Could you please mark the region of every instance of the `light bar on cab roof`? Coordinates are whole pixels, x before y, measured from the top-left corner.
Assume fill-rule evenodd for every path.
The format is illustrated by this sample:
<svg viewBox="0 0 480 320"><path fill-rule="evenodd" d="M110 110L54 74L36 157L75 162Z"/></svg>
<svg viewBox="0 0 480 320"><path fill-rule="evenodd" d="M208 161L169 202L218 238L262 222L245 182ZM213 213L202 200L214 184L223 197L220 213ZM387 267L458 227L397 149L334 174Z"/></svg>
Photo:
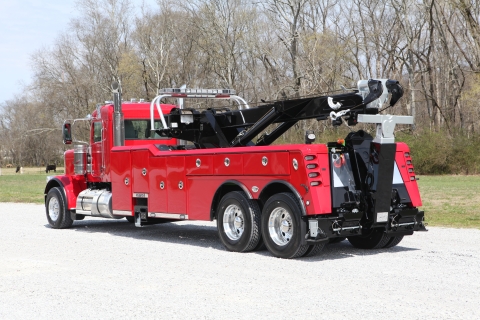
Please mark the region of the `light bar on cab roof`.
<svg viewBox="0 0 480 320"><path fill-rule="evenodd" d="M200 89L178 88L165 88L159 90L159 94L167 94L173 97L198 98L230 98L231 95L235 95L235 90L231 89Z"/></svg>

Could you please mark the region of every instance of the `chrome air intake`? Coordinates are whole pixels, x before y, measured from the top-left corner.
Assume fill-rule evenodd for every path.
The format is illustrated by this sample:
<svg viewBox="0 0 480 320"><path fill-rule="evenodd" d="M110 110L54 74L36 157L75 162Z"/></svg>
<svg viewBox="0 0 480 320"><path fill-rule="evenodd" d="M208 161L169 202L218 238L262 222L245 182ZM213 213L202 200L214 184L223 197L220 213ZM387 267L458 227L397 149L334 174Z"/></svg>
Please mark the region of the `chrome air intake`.
<svg viewBox="0 0 480 320"><path fill-rule="evenodd" d="M86 172L87 152L88 146L84 145L75 145L74 148L74 170L75 174L84 175Z"/></svg>

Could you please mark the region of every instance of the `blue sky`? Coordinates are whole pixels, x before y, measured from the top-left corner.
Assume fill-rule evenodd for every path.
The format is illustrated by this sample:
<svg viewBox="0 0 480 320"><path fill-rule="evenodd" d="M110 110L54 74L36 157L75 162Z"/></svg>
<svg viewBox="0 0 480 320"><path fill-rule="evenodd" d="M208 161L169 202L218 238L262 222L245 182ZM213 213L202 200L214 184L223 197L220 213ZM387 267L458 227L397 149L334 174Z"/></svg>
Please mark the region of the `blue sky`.
<svg viewBox="0 0 480 320"><path fill-rule="evenodd" d="M75 0L41 0L0 0L0 103L12 98L22 91L22 83L30 83L32 74L31 70L30 57L34 52L44 47L48 47L54 43L55 38L59 35L61 31L67 29L69 20L75 16Z"/></svg>
<svg viewBox="0 0 480 320"><path fill-rule="evenodd" d="M76 0L0 0L0 104L7 100L12 99L18 94L22 92L22 84L30 84L32 75L30 58L33 53L43 48L49 48L61 32L67 29L72 18L78 17L75 7ZM146 0L151 7L155 7L155 0ZM135 1L130 2L138 7L142 0Z"/></svg>

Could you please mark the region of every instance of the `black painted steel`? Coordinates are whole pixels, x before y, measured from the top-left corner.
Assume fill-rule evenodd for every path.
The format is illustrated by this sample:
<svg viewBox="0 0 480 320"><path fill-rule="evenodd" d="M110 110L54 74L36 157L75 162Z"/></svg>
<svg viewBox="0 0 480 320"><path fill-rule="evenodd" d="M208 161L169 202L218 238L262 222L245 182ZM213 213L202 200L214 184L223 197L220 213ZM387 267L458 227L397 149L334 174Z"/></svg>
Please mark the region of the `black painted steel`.
<svg viewBox="0 0 480 320"><path fill-rule="evenodd" d="M372 195L375 202L375 213L384 212L390 212L392 189L392 184L394 171L396 147L396 144L381 144L373 143L374 147L378 153L378 179L376 187L376 192ZM377 222L377 215L375 215L375 222Z"/></svg>
<svg viewBox="0 0 480 320"><path fill-rule="evenodd" d="M201 112L191 109L172 109L171 113L165 117L169 128L160 129L156 132L164 137L172 137L193 142L198 148L208 148L253 145L252 140L270 125L276 123L280 124L272 133L264 135L257 141L257 145L268 145L272 143L286 131L299 121L308 119L325 120L329 118L332 111L337 112L349 110L344 116L350 125L356 125L357 114L378 114L378 108L366 108L367 104L379 98L383 91L382 81L370 79L368 84L370 91L365 100L356 92L345 93L328 96L322 96L278 101L250 109L236 110L230 110L226 108L218 109L208 109ZM397 101L404 91L397 82L391 80L387 81L389 91L394 92ZM334 110L328 104L328 97L333 99L333 104L340 103L340 107ZM188 115L192 121L181 123L182 115ZM171 123L177 124L173 129Z"/></svg>

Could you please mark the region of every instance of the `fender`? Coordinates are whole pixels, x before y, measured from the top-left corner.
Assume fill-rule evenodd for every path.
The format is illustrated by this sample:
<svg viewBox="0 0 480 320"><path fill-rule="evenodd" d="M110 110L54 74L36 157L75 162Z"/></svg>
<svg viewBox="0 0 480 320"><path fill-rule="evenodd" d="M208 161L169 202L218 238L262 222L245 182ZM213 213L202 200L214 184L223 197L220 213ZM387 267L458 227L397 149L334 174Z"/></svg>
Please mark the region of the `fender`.
<svg viewBox="0 0 480 320"><path fill-rule="evenodd" d="M85 177L80 175L74 176L66 176L56 176L49 180L46 186L44 191L45 201L49 190L55 187L59 187L62 191L65 197L68 209L72 210L76 209L76 205L77 197L79 193L87 188Z"/></svg>
<svg viewBox="0 0 480 320"><path fill-rule="evenodd" d="M306 216L306 209L301 196L299 192L288 182L284 180L273 180L265 185L260 194L259 198L264 204L270 196L279 192L290 192L294 194L298 201L300 205L302 211L300 216ZM282 190L277 190L280 183Z"/></svg>
<svg viewBox="0 0 480 320"><path fill-rule="evenodd" d="M242 183L240 181L234 180L228 180L224 182L223 182L221 186L217 189L216 193L217 193L219 189L223 187L224 185L229 184L234 184L241 188L246 194L249 199L253 199L253 197L250 192L248 188Z"/></svg>
<svg viewBox="0 0 480 320"><path fill-rule="evenodd" d="M242 191L246 194L247 198L252 200L254 199L248 189L244 184L239 181L235 180L226 180L219 186L215 192L211 203L210 220L212 222L215 217L215 212L218 204L222 197L227 193L231 191Z"/></svg>

